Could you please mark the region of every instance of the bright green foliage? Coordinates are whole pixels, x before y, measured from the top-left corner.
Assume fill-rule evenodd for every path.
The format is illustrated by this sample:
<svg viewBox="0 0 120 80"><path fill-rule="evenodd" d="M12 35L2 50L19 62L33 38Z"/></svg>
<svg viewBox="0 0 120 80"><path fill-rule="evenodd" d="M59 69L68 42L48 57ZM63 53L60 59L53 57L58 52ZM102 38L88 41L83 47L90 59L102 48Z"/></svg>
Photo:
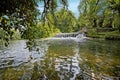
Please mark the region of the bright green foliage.
<svg viewBox="0 0 120 80"><path fill-rule="evenodd" d="M59 33L60 32L59 29L55 28L55 26L54 25L50 25L49 22L45 22L45 25L41 25L43 24L40 22L37 24L38 30L39 28L38 33L38 37L41 38L45 38L50 36L54 36L56 34L54 33Z"/></svg>
<svg viewBox="0 0 120 80"><path fill-rule="evenodd" d="M113 27L117 27L119 30L120 32L120 0L109 0L109 6L110 4L109 8L112 9L110 10L114 12L112 13L113 15L113 23L111 23L115 26Z"/></svg>
<svg viewBox="0 0 120 80"><path fill-rule="evenodd" d="M56 24L54 14L50 13L46 15L46 19L43 23L43 21L39 21L39 22L36 27L37 27L37 38L46 38L44 37L54 36L55 34L60 32L60 31L57 27L56 29L55 22Z"/></svg>
<svg viewBox="0 0 120 80"><path fill-rule="evenodd" d="M59 3L63 5L63 8L67 9L68 5L68 4L67 0L60 0L60 2L59 2L56 0L1 0L0 3L0 31L4 32L5 36L1 36L1 38L7 42L8 42L11 37L12 37L14 32L13 29L16 30L18 30L22 36L22 38L28 39L30 40L36 38L38 38L39 31L37 31L41 28L36 27L37 20L36 20L39 14L39 11L37 10L38 4L39 2L44 4L43 9L44 7L44 9L41 15L41 22L44 23L45 23L45 26L49 26L49 22L46 23L46 21L48 14L52 14L52 18L55 19L54 16L54 12L55 12L57 7ZM52 20L52 21L56 22L53 20ZM54 26L53 23L52 26ZM54 32L53 30L52 32ZM43 22L42 21L43 19ZM42 24L41 25L42 27Z"/></svg>
<svg viewBox="0 0 120 80"><path fill-rule="evenodd" d="M108 0L110 5L109 7L113 10L115 11L119 11L118 12L120 16L120 0Z"/></svg>
<svg viewBox="0 0 120 80"><path fill-rule="evenodd" d="M88 28L93 27L110 27L108 28L117 27L119 29L120 24L119 19L120 21L120 8L119 10L120 6L120 0L107 0L109 1L105 0L82 0L78 8L79 8L80 14L78 21L78 25L82 27L90 27Z"/></svg>
<svg viewBox="0 0 120 80"><path fill-rule="evenodd" d="M87 27L92 27L90 26L95 27L97 27L97 24L98 20L97 20L102 13L104 12L104 8L107 6L103 4L107 3L106 2L102 0L85 0L87 1L82 0L78 8L79 8L80 14L78 21L78 23L80 26Z"/></svg>
<svg viewBox="0 0 120 80"><path fill-rule="evenodd" d="M75 30L76 26L76 19L72 12L68 10L62 9L60 11L56 12L56 18L57 24L57 28L59 28L61 32L73 32Z"/></svg>
<svg viewBox="0 0 120 80"><path fill-rule="evenodd" d="M12 37L14 35L15 31L17 31L21 34L22 38L28 39L31 40L33 39L51 36L58 32L69 32L78 31L82 28L80 27L89 27L87 28L96 27L114 27L119 29L120 31L120 21L119 23L120 17L120 0L81 0L79 7L80 16L79 16L78 20L77 20L72 12L68 10L68 0L26 0L18 0L20 1L14 0L1 0L0 3L0 38L5 41L8 42ZM40 21L37 20L38 15L39 15L39 11L37 10L37 6L38 6L37 2L43 3L44 4L43 8L43 12L40 16L41 16ZM62 5L61 11L56 8L59 7L59 4L63 4Z"/></svg>

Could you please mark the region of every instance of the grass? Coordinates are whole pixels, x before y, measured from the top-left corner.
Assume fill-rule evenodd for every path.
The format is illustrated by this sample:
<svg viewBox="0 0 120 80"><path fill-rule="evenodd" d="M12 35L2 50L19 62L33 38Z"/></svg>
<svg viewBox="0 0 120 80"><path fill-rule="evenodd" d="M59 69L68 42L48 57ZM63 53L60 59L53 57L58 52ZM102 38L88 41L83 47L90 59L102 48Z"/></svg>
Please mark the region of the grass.
<svg viewBox="0 0 120 80"><path fill-rule="evenodd" d="M93 29L89 29L87 35L87 37L96 38L106 39L106 38L110 39L108 38L113 38L116 39L114 38L119 39L120 37L120 32L118 30L107 32L97 32L95 28Z"/></svg>

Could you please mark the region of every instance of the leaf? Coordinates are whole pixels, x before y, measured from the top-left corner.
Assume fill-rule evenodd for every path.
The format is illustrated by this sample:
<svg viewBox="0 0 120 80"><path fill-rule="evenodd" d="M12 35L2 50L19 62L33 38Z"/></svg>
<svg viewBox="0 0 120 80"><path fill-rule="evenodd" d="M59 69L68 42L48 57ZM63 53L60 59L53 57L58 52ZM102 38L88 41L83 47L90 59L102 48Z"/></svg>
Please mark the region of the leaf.
<svg viewBox="0 0 120 80"><path fill-rule="evenodd" d="M2 16L3 19L9 20L9 17L6 15Z"/></svg>

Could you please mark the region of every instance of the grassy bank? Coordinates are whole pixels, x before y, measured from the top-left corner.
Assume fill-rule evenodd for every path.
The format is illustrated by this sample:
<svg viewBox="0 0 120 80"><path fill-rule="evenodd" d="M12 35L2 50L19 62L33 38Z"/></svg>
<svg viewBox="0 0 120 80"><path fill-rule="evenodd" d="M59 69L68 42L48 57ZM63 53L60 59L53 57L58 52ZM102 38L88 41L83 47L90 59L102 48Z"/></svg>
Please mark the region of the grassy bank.
<svg viewBox="0 0 120 80"><path fill-rule="evenodd" d="M117 30L112 31L108 31L104 32L106 31L100 32L99 32L94 28L95 29L90 29L88 30L87 37L95 38L99 38L109 40L120 40L120 32Z"/></svg>

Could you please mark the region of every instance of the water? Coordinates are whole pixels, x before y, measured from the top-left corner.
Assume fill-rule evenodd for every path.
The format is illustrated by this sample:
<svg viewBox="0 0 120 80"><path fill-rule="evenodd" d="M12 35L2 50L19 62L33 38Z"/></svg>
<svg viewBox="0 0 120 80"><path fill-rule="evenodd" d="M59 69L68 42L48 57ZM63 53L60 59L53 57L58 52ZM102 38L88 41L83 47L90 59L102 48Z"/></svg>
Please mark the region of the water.
<svg viewBox="0 0 120 80"><path fill-rule="evenodd" d="M80 39L80 40L73 38L64 38L60 39L56 38L51 38L53 39L41 40L37 42L37 43L39 51L33 51L29 52L26 48L25 40L12 41L8 48L3 47L2 43L0 46L0 80L101 80L99 79L106 80L119 80L120 74L120 41L114 41L94 40L90 40Z"/></svg>
<svg viewBox="0 0 120 80"><path fill-rule="evenodd" d="M45 39L48 40L69 40L67 41L72 40L78 42L82 42L86 40L86 39L90 39L84 35L86 34L84 33L78 34L77 36L71 37L70 38L71 34L67 33L62 33L62 35L56 37L52 37ZM72 33L72 35L73 35L73 34Z"/></svg>

